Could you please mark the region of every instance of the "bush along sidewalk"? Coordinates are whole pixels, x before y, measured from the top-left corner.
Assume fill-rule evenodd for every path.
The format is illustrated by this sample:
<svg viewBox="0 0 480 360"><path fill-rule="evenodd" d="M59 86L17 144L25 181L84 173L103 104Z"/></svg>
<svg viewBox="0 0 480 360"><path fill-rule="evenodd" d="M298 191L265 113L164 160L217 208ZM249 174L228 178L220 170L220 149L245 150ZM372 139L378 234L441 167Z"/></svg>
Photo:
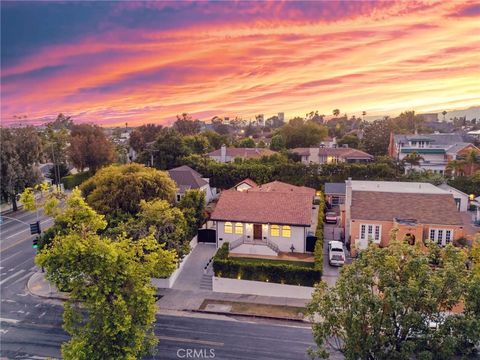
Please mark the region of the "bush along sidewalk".
<svg viewBox="0 0 480 360"><path fill-rule="evenodd" d="M262 263L257 261L251 262L244 258L229 258L228 255L229 254L228 243L224 243L213 258L213 267L215 276L220 277L236 279L260 281L284 284L306 286L312 287L316 283L320 281L322 273L321 269L316 269L300 265L286 264L279 261L279 263L269 262Z"/></svg>
<svg viewBox="0 0 480 360"><path fill-rule="evenodd" d="M318 197L319 198L318 205L319 205L317 226L316 230L315 235L317 239L314 250L314 258L315 264L314 268L321 271L323 268L323 252L324 230L324 218L325 200L324 195L321 191Z"/></svg>

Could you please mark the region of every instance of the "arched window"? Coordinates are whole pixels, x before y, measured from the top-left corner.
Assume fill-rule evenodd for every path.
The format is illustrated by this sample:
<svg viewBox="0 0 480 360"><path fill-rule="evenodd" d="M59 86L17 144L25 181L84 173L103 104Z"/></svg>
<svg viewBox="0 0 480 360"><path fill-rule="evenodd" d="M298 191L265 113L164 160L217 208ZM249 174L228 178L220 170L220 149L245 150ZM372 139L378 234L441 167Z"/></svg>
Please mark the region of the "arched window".
<svg viewBox="0 0 480 360"><path fill-rule="evenodd" d="M235 234L243 234L243 224L241 223L236 223L235 226Z"/></svg>
<svg viewBox="0 0 480 360"><path fill-rule="evenodd" d="M233 232L233 227L231 222L225 222L224 227L224 232L227 234L232 234Z"/></svg>
<svg viewBox="0 0 480 360"><path fill-rule="evenodd" d="M279 225L271 225L271 231L270 229L271 236L280 236L280 229Z"/></svg>
<svg viewBox="0 0 480 360"><path fill-rule="evenodd" d="M287 237L290 238L291 236L291 228L292 227L284 225L286 226L282 226L282 235L283 237Z"/></svg>

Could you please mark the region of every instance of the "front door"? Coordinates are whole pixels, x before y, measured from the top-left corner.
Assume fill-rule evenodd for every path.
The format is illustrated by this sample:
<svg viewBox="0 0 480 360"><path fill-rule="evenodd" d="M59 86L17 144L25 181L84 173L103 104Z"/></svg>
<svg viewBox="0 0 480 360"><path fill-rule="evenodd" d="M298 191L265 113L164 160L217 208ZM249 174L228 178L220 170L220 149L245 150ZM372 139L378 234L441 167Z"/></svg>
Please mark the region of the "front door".
<svg viewBox="0 0 480 360"><path fill-rule="evenodd" d="M253 227L253 235L254 239L262 240L262 225L260 224L254 224Z"/></svg>

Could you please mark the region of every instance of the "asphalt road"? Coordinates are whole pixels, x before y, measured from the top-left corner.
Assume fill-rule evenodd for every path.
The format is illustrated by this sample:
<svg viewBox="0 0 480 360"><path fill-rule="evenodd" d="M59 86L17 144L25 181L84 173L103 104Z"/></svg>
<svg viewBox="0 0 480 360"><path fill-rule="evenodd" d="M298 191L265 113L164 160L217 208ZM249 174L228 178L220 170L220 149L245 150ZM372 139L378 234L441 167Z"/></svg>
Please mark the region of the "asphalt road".
<svg viewBox="0 0 480 360"><path fill-rule="evenodd" d="M0 359L31 359L60 358L60 345L70 338L62 329L63 306L59 301L39 298L29 294L26 287L29 277L37 270L34 264L35 251L32 247L32 239L27 225L16 224L6 218L0 228L0 269L1 273L0 282L1 295L0 310ZM154 331L160 340L157 354L151 359L307 359L306 350L313 345L311 329L303 324L291 323L273 323L264 321L252 322L241 320L229 321L186 317L158 316ZM36 215L23 212L12 215L27 223L35 221ZM42 222L49 223L45 217L41 217Z"/></svg>

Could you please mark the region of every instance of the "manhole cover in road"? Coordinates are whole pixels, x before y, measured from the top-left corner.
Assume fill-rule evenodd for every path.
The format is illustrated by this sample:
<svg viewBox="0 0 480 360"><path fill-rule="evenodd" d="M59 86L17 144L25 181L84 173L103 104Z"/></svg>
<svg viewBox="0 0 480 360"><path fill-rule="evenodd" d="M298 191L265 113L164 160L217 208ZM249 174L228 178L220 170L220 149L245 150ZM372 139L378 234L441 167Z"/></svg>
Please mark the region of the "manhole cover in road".
<svg viewBox="0 0 480 360"><path fill-rule="evenodd" d="M219 312L230 312L232 307L231 305L219 304L207 304L205 308L206 311Z"/></svg>

